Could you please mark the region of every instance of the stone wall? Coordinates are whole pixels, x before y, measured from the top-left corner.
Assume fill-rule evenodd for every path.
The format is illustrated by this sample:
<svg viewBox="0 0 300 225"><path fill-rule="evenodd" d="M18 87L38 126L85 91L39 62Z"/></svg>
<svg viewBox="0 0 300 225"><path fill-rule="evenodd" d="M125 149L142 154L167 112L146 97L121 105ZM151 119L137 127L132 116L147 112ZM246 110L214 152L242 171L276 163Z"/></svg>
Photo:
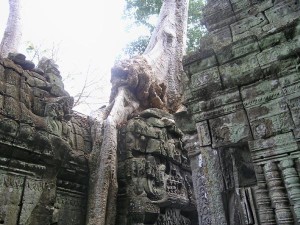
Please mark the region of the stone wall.
<svg viewBox="0 0 300 225"><path fill-rule="evenodd" d="M190 115L195 124L194 129L190 129L186 139L186 146L190 156L200 224L286 224L295 224L300 222L300 194L299 165L300 91L300 61L299 57L300 47L300 1L294 0L208 0L205 8L203 21L209 32L203 39L200 50L188 56L184 61L185 70L189 77L189 81L185 96Z"/></svg>
<svg viewBox="0 0 300 225"><path fill-rule="evenodd" d="M117 225L142 224L165 225L171 224L202 225L276 224L281 225L300 224L300 155L299 151L300 137L300 66L300 5L299 0L207 0L203 21L209 32L202 40L201 49L185 58L184 67L188 77L184 97L188 111L171 115L160 110L150 109L144 111L120 126L118 146L118 181L119 185ZM0 59L0 224L11 225L21 224L36 225L46 224L85 225L87 193L89 176L88 159L92 149L91 120L72 111L73 100L64 89L58 67L50 60L43 60L36 68L19 53L7 59Z"/></svg>
<svg viewBox="0 0 300 225"><path fill-rule="evenodd" d="M194 225L198 224L191 174L190 163L182 142L183 134L181 130L176 126L173 116L161 110L155 109L147 109L131 120L120 130L119 138L118 157L118 180L119 184L118 203L117 224L127 225L142 224L164 225L171 224Z"/></svg>
<svg viewBox="0 0 300 225"><path fill-rule="evenodd" d="M11 55L11 59L0 59L0 224L10 225L23 224L34 225L48 224L81 225L85 224L85 206L87 197L88 167L86 155L91 150L89 125L86 118L80 115L73 114L72 109L73 99L64 90L60 75L56 65L50 60L45 60L39 64L39 68L34 68L30 62L26 61L22 54Z"/></svg>

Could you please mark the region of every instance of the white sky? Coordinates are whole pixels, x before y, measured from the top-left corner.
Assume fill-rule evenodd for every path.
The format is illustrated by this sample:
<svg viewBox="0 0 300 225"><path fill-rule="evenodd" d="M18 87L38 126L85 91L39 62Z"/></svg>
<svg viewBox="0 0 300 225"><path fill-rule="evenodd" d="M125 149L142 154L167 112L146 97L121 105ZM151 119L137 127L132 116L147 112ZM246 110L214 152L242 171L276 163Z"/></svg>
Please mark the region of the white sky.
<svg viewBox="0 0 300 225"><path fill-rule="evenodd" d="M142 32L141 30L129 33L125 31L126 23L121 19L125 2L124 0L109 0L105 1L95 0L21 0L23 3L22 9L23 21L23 32L21 52L25 54L26 43L31 42L37 46L42 46L43 49L51 49L53 45L59 46L58 63L62 75L65 80L65 89L73 96L80 91L82 86L86 79L86 74L88 74L87 82L94 83L90 90L95 90L92 94L93 98L88 98L89 106L83 105L74 109L83 113L88 114L102 105L107 103L110 90L110 69L115 61L115 57L119 54L129 41L133 39ZM0 36L2 37L5 27L8 14L8 0L0 0Z"/></svg>

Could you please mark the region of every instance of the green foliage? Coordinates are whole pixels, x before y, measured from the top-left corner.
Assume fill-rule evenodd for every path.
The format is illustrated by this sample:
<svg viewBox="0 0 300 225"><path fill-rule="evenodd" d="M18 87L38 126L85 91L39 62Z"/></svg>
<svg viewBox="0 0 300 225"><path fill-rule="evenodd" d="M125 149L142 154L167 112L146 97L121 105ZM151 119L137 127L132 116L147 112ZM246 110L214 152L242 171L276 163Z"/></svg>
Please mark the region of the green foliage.
<svg viewBox="0 0 300 225"><path fill-rule="evenodd" d="M151 24L151 17L158 15L162 4L162 0L126 0L126 6L124 12L124 17L133 21L134 25L139 26L144 26L148 28L151 33L154 28L154 24ZM187 40L187 52L191 52L199 49L200 39L205 32L205 28L201 24L201 10L204 5L204 0L190 0L189 9L188 19ZM133 56L138 54L142 54L146 47L150 36L144 36L139 37L138 39L130 43L126 46L125 53L129 55L129 56Z"/></svg>
<svg viewBox="0 0 300 225"><path fill-rule="evenodd" d="M125 17L128 18L133 19L137 26L138 25L142 25L146 26L150 29L153 29L153 24L149 23L149 19L151 15L158 15L160 9L162 4L162 0L126 0L126 7L124 11Z"/></svg>
<svg viewBox="0 0 300 225"><path fill-rule="evenodd" d="M150 36L140 36L138 39L128 44L125 50L125 54L126 54L130 56L136 55L138 54L142 54L145 50L149 41Z"/></svg>

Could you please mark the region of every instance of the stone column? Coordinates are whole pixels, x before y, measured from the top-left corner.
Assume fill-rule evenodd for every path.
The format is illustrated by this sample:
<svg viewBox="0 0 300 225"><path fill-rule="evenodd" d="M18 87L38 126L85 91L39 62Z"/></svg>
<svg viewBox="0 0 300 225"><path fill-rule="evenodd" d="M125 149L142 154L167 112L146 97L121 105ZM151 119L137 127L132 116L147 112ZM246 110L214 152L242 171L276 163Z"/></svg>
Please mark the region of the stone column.
<svg viewBox="0 0 300 225"><path fill-rule="evenodd" d="M294 163L292 159L287 159L280 162L279 167L282 173L285 186L286 187L290 202L293 207L294 214L296 219L299 224L300 222L300 180L296 170L294 167Z"/></svg>
<svg viewBox="0 0 300 225"><path fill-rule="evenodd" d="M206 144L202 135L209 134L201 131L202 139L199 133L194 135L187 135L185 138L185 149L188 150L191 161L191 165L193 181L197 204L197 208L199 217L199 225L227 225L222 198L222 191L224 190L223 179L219 161L218 152L209 145L203 146ZM206 142L210 143L209 141Z"/></svg>
<svg viewBox="0 0 300 225"><path fill-rule="evenodd" d="M255 166L255 167L257 182L257 186L253 187L253 192L255 197L256 207L256 211L261 225L276 225L276 223L274 211L271 207L271 201L269 197L268 192L266 181L263 170L263 167L260 165Z"/></svg>
<svg viewBox="0 0 300 225"><path fill-rule="evenodd" d="M269 162L264 165L264 172L268 188L272 206L275 210L276 217L276 221L278 225L294 225L294 222L292 213L290 209L289 202L285 189L284 185L279 172L277 164L274 162Z"/></svg>

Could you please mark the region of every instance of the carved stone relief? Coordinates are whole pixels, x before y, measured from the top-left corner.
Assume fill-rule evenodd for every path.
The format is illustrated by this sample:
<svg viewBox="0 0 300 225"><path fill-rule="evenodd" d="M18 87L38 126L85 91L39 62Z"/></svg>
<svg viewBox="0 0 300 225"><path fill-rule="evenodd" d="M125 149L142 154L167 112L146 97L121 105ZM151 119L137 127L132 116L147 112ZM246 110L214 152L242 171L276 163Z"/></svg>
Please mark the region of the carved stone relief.
<svg viewBox="0 0 300 225"><path fill-rule="evenodd" d="M172 116L168 114L160 116L163 112L155 109L150 109L141 113L140 117L132 118L120 131L120 141L119 155L120 159L119 168L119 186L123 186L119 191L118 204L119 218L117 219L119 224L191 224L191 219L195 222L195 199L191 174L187 152L182 145L182 132L176 127Z"/></svg>

